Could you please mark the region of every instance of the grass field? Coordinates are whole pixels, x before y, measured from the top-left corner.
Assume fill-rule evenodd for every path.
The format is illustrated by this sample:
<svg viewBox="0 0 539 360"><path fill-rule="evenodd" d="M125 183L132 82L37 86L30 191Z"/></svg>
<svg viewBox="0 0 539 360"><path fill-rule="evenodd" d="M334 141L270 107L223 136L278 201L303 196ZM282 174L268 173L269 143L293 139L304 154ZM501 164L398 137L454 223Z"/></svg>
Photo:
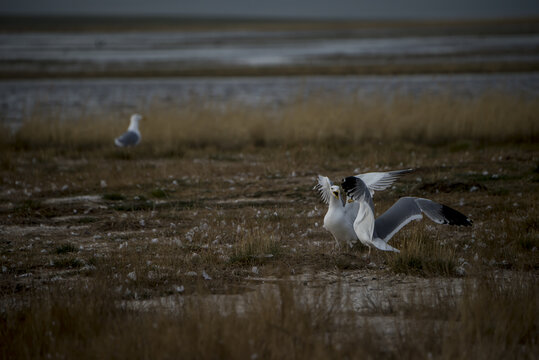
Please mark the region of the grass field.
<svg viewBox="0 0 539 360"><path fill-rule="evenodd" d="M141 124L143 142L135 149L116 149L112 140L127 127L113 113L98 120L79 119L63 122L31 115L17 132L2 131L0 163L0 353L2 358L415 358L533 359L539 357L538 212L539 188L538 101L506 94L493 93L471 98L452 98L440 95L352 100L321 96L293 103L281 109L253 109L234 103L222 108L195 101L177 113L156 103ZM426 220L408 226L390 241L402 253L367 252L366 247L340 248L321 226L326 209L313 188L318 173L337 181L353 173L412 167L416 169L388 190L374 195L378 215L402 196L422 196L458 209L475 221L471 228L443 227Z"/></svg>

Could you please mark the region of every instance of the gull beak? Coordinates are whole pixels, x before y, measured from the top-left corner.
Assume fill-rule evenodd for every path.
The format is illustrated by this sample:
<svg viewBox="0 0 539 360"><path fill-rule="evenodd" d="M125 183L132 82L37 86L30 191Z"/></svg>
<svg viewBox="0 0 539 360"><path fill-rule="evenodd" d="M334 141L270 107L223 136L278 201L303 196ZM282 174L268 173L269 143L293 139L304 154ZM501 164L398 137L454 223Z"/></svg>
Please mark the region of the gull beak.
<svg viewBox="0 0 539 360"><path fill-rule="evenodd" d="M337 191L333 191L335 192L332 192L335 197L338 198L339 198L339 192Z"/></svg>
<svg viewBox="0 0 539 360"><path fill-rule="evenodd" d="M347 202L350 203L354 202L354 201L352 198L348 198Z"/></svg>

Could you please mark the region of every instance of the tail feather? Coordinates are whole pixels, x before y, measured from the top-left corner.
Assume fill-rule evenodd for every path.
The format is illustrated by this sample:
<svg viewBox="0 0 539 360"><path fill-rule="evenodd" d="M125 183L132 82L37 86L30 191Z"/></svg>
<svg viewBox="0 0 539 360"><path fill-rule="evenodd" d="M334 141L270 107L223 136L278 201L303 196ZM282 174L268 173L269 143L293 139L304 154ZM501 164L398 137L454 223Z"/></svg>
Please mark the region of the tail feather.
<svg viewBox="0 0 539 360"><path fill-rule="evenodd" d="M388 244L382 240L378 238L372 240L372 243L377 249L385 251L392 251L398 253L400 253L401 252L397 249Z"/></svg>

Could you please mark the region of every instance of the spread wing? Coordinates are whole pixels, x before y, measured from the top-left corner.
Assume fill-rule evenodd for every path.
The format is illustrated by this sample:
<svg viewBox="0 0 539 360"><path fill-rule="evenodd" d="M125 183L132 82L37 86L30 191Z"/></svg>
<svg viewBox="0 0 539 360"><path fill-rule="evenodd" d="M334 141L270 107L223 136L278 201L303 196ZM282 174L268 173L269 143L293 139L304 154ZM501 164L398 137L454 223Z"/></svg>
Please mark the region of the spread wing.
<svg viewBox="0 0 539 360"><path fill-rule="evenodd" d="M367 186L362 179L356 176L350 176L345 178L341 184L342 188L345 190L346 194L350 197L355 201L359 201L363 200L370 194Z"/></svg>
<svg viewBox="0 0 539 360"><path fill-rule="evenodd" d="M374 191L381 191L386 189L390 186L400 177L405 174L409 173L413 171L413 169L404 169L400 170L385 172L374 172L356 175L355 177L361 179L365 184L369 190L372 196L374 193Z"/></svg>
<svg viewBox="0 0 539 360"><path fill-rule="evenodd" d="M332 196L331 193L331 187L333 184L328 177L322 176L323 175L318 175L318 184L313 188L319 191L321 198L324 203L329 204L330 196Z"/></svg>
<svg viewBox="0 0 539 360"><path fill-rule="evenodd" d="M370 191L366 185L359 177L354 176L350 176L342 180L341 185L347 195L355 201L353 202L363 201L367 202L374 214L374 205Z"/></svg>
<svg viewBox="0 0 539 360"><path fill-rule="evenodd" d="M353 224L357 216L359 208L359 202L355 201L350 202L346 201L344 212L346 217L350 224Z"/></svg>
<svg viewBox="0 0 539 360"><path fill-rule="evenodd" d="M386 243L402 228L413 220L421 220L423 213L433 221L439 224L445 224L463 226L469 226L473 223L465 215L449 207L427 199L411 197L405 197L400 199L389 209L375 220L375 234Z"/></svg>

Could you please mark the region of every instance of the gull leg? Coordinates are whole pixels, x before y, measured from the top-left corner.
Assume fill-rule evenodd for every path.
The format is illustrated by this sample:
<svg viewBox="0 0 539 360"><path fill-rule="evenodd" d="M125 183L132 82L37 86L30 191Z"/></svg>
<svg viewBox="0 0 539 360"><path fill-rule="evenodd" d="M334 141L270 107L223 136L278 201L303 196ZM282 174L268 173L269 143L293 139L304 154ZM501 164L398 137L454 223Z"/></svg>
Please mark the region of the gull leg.
<svg viewBox="0 0 539 360"><path fill-rule="evenodd" d="M337 252L340 250L340 244L338 240L336 238L335 241L334 251Z"/></svg>

